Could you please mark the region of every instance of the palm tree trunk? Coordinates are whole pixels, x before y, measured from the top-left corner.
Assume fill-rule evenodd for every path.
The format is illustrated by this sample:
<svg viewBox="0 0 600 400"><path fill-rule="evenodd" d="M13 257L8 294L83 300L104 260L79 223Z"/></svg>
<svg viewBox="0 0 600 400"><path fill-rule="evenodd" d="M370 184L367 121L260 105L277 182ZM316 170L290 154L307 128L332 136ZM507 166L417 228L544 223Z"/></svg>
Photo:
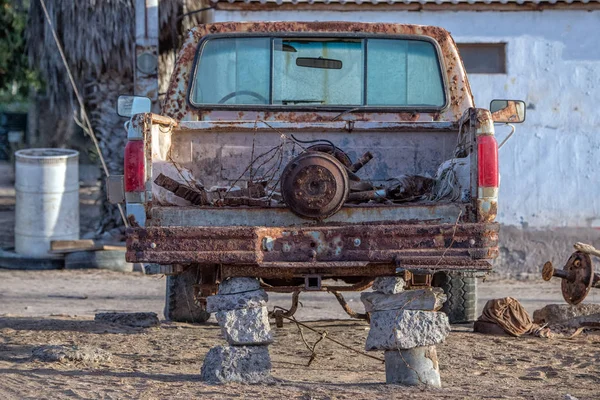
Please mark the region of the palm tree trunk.
<svg viewBox="0 0 600 400"><path fill-rule="evenodd" d="M110 174L123 174L123 161L124 151L127 140L124 125L125 119L116 114L116 100L119 94L132 93L133 87L130 77L124 77L116 71L109 71L96 77L90 77L86 86L86 103L91 123L97 137L101 151ZM102 205L101 215L97 224L97 233L109 232L114 234L123 229L123 221L116 205L108 204L104 190L104 184L102 184Z"/></svg>

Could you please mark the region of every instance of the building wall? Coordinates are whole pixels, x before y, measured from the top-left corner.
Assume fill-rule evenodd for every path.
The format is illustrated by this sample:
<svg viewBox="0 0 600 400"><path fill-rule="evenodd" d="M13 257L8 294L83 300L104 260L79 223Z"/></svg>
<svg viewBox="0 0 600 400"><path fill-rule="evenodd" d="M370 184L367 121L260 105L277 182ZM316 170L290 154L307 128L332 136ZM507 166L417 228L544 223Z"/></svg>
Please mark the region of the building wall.
<svg viewBox="0 0 600 400"><path fill-rule="evenodd" d="M498 220L505 224L536 228L559 227L600 227L600 47L597 42L600 31L600 11L572 11L566 10L527 12L452 12L448 11L414 12L408 11L388 12L312 12L308 11L288 12L240 12L215 10L214 21L285 20L315 21L340 20L371 22L391 22L441 26L450 31L457 42L506 42L507 74L493 75L471 74L470 79L477 106L486 107L493 98L523 99L528 103L527 122L517 126L516 133L500 151L501 182ZM497 135L500 142L509 131L509 127L497 126Z"/></svg>

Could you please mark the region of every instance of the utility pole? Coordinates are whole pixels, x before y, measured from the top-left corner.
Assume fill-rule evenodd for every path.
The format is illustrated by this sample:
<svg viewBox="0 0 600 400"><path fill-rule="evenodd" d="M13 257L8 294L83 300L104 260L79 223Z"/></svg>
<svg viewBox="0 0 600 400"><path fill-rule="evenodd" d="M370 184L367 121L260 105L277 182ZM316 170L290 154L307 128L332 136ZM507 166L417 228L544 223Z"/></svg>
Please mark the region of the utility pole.
<svg viewBox="0 0 600 400"><path fill-rule="evenodd" d="M135 58L134 95L145 96L151 99L153 105L152 109L154 113L159 111L158 96L158 54L159 32L158 4L160 0L135 0Z"/></svg>

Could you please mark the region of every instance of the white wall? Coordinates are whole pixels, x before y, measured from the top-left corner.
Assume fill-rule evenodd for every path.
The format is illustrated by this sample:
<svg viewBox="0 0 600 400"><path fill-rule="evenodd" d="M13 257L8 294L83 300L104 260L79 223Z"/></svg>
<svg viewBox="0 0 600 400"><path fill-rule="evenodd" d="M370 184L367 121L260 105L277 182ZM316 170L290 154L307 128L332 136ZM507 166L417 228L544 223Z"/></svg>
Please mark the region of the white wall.
<svg viewBox="0 0 600 400"><path fill-rule="evenodd" d="M524 99L529 105L526 123L517 126L517 132L500 151L501 183L498 220L506 224L536 227L600 227L600 46L597 41L600 34L600 11L571 11L559 10L538 12L309 12L240 12L214 11L215 21L282 20L316 21L339 20L370 22L392 22L442 26L451 32L457 42L507 42L507 75L469 75L477 106L487 107L492 98ZM508 128L498 127L497 136L500 141Z"/></svg>

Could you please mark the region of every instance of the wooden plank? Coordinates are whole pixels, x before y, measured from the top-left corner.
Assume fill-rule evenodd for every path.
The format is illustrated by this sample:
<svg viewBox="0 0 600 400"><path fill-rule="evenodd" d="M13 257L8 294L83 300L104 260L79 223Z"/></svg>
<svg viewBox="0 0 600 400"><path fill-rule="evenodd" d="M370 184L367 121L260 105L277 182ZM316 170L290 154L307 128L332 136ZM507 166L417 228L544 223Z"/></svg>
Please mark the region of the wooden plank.
<svg viewBox="0 0 600 400"><path fill-rule="evenodd" d="M126 246L124 245L106 244L100 246L102 250L113 251L126 251Z"/></svg>
<svg viewBox="0 0 600 400"><path fill-rule="evenodd" d="M51 241L51 249L50 253L57 254L62 254L83 251L95 251L99 250L116 251L125 251L126 247L124 243L104 243L92 240L57 240L55 241Z"/></svg>
<svg viewBox="0 0 600 400"><path fill-rule="evenodd" d="M91 250L95 249L96 245L93 240L55 240L50 242L50 248L52 252L60 252L58 253L73 251Z"/></svg>

